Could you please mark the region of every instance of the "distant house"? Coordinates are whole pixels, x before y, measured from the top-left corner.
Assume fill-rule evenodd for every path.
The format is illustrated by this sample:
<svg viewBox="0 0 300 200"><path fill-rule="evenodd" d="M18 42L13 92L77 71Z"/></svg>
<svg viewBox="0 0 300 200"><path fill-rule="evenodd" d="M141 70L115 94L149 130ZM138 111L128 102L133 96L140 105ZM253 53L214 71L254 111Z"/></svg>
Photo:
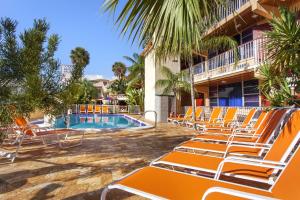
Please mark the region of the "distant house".
<svg viewBox="0 0 300 200"><path fill-rule="evenodd" d="M108 87L110 82L111 81L102 77L104 76L98 75L86 75L85 78L86 79L93 83L93 84L98 90L98 97L96 98L100 99L106 97L108 93Z"/></svg>

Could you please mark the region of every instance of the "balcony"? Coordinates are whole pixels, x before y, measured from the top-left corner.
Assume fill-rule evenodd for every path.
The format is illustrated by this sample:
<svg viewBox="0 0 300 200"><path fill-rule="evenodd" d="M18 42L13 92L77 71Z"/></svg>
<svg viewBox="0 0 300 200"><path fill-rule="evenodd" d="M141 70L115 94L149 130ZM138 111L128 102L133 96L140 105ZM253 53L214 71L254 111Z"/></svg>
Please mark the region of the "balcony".
<svg viewBox="0 0 300 200"><path fill-rule="evenodd" d="M251 7L252 7L250 0L226 0L224 4L220 6L215 8L214 12L216 17L216 21L212 24L209 25L210 27L205 33L204 35L209 35L215 32L217 29L226 24L230 24L229 22L233 20L236 16L240 16L236 19L240 20L242 20L238 18L242 17L240 15L246 11L251 11Z"/></svg>
<svg viewBox="0 0 300 200"><path fill-rule="evenodd" d="M226 2L225 0L225 5L223 6L218 7L216 13L218 17L218 18L220 22L223 18L224 19L230 15L236 12L244 5L248 2L250 2L250 0L227 0Z"/></svg>
<svg viewBox="0 0 300 200"><path fill-rule="evenodd" d="M247 71L253 70L258 66L264 61L266 57L264 49L264 39L260 38L246 43L241 45L237 47L237 53L235 54L232 49L209 59L194 66L194 82L197 83L203 82L207 80L216 79L227 76L229 76ZM238 58L235 58L236 55Z"/></svg>

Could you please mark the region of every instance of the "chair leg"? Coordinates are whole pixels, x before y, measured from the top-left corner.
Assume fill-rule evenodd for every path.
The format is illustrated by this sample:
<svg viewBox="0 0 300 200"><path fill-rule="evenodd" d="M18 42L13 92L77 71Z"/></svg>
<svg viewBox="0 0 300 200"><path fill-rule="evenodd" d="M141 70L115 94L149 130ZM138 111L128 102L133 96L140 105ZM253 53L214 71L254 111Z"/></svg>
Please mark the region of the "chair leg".
<svg viewBox="0 0 300 200"><path fill-rule="evenodd" d="M108 192L109 192L109 188L107 187L105 187L101 194L100 199L101 200L105 200Z"/></svg>
<svg viewBox="0 0 300 200"><path fill-rule="evenodd" d="M78 143L73 145L64 147L63 144L68 138L69 137L65 137L65 138L62 142L59 138L59 146L61 149L65 149L78 146L82 145L84 137L84 132L83 130L82 134L81 138L80 138Z"/></svg>
<svg viewBox="0 0 300 200"><path fill-rule="evenodd" d="M16 149L15 153L12 154L14 154L11 159L12 164L13 163L17 156L19 151L22 146L23 141L26 135L25 134L17 140L20 140L18 141L18 145Z"/></svg>

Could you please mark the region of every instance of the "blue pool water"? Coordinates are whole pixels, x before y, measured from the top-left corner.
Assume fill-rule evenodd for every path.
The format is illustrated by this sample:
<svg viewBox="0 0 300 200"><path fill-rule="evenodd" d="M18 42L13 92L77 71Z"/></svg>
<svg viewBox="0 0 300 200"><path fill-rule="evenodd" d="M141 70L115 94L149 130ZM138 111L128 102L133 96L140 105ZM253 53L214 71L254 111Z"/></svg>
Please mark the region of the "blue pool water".
<svg viewBox="0 0 300 200"><path fill-rule="evenodd" d="M129 117L125 115L107 115L87 114L72 114L70 117L70 127L68 128L79 129L91 128L94 129L120 129L138 127L147 126L144 123ZM65 120L61 116L61 118L56 119L55 126L55 128L66 128Z"/></svg>

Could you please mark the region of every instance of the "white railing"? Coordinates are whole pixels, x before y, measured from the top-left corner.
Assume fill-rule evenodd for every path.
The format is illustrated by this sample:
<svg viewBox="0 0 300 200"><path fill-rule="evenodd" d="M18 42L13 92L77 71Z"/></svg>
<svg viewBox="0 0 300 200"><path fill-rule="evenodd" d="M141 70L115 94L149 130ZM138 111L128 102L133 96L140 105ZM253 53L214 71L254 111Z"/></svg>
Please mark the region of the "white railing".
<svg viewBox="0 0 300 200"><path fill-rule="evenodd" d="M224 2L226 3L225 4L217 8L217 9L216 13L219 20L221 20L225 18L231 14L232 14L242 7L245 4L251 0L228 0Z"/></svg>
<svg viewBox="0 0 300 200"><path fill-rule="evenodd" d="M123 113L136 114L140 114L141 112L140 106L138 105L104 105L87 104L75 104L77 105L73 105L71 109L73 114L114 114ZM88 105L91 107L89 108L88 109Z"/></svg>
<svg viewBox="0 0 300 200"><path fill-rule="evenodd" d="M194 78L196 82L204 79L211 78L227 73L234 72L243 69L255 67L264 61L266 56L264 49L264 38L260 38L246 43L241 45L237 47L237 53L232 49L216 56L209 59L194 66L194 73L195 77Z"/></svg>

